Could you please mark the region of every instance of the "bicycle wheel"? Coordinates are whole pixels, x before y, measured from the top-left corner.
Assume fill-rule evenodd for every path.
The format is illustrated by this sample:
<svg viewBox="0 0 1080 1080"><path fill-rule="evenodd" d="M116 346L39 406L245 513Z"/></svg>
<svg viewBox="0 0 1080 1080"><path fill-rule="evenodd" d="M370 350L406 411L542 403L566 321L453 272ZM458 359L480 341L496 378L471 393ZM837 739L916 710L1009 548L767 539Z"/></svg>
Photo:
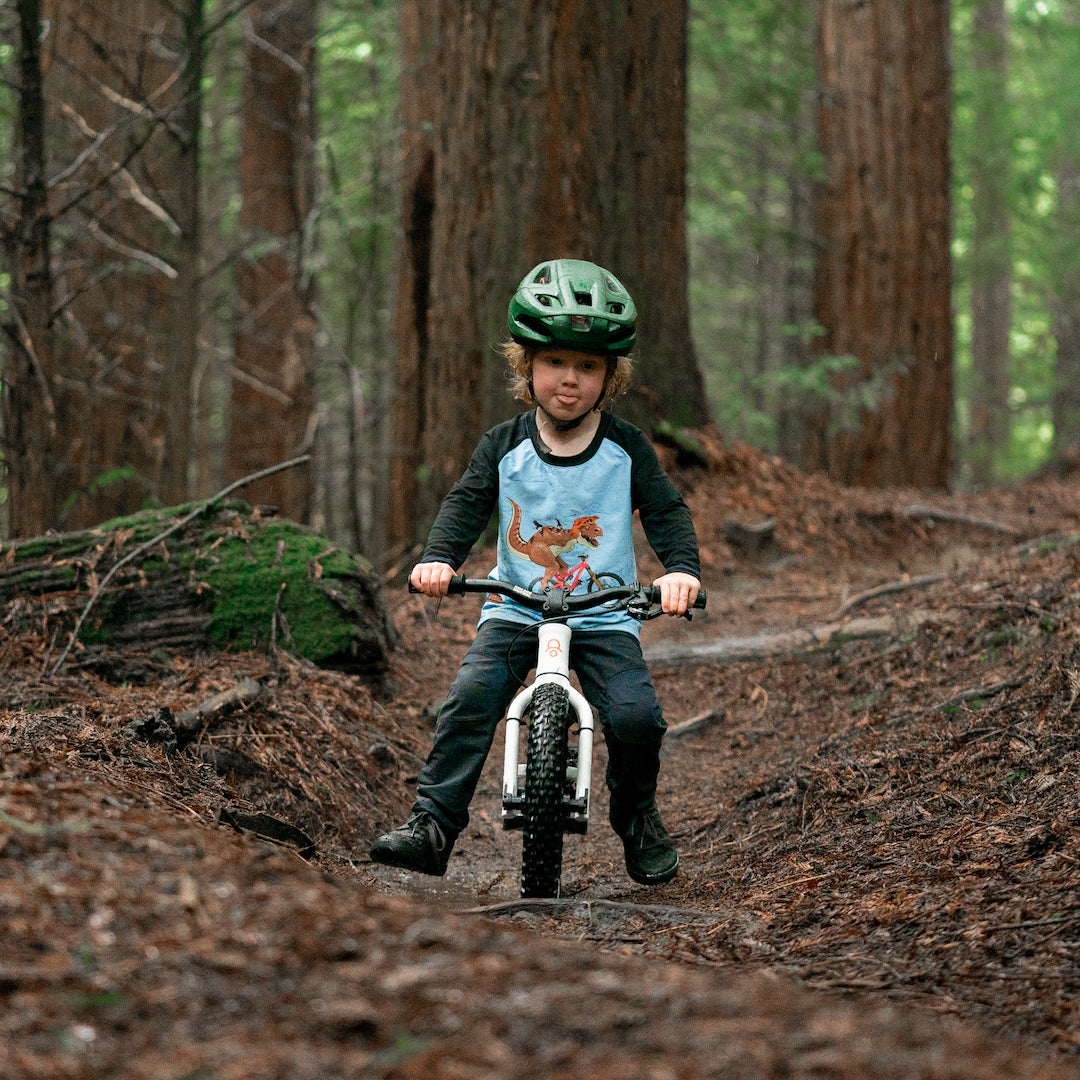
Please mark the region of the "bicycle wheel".
<svg viewBox="0 0 1080 1080"><path fill-rule="evenodd" d="M530 712L523 814L521 893L522 897L553 897L559 894L563 846L564 817L563 798L566 779L568 728L570 712L569 696L565 687L547 682L535 689Z"/></svg>
<svg viewBox="0 0 1080 1080"><path fill-rule="evenodd" d="M592 592L599 589L623 586L625 583L619 575L612 573L600 573L588 579L587 591Z"/></svg>

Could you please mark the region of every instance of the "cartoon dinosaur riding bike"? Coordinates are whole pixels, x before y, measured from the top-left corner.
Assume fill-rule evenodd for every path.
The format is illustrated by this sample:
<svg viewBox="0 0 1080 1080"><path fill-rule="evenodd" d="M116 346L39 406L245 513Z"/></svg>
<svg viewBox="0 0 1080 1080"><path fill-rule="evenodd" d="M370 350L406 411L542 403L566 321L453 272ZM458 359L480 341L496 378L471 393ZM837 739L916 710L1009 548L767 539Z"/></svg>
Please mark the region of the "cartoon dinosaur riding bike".
<svg viewBox="0 0 1080 1080"><path fill-rule="evenodd" d="M587 576L586 592L592 591L626 584L619 575L608 572L598 573L594 572L588 562L588 553L580 555L580 561L575 565L550 575L546 583L543 576L539 576L529 583L530 592L542 592L546 584L564 589L568 594L576 589L583 576Z"/></svg>

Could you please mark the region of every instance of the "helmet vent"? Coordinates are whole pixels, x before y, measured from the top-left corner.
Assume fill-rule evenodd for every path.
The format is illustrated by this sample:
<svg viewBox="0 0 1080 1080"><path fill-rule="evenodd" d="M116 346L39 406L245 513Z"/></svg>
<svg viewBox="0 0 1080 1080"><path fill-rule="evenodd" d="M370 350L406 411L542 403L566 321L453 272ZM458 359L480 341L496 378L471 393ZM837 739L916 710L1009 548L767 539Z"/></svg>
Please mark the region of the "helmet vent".
<svg viewBox="0 0 1080 1080"><path fill-rule="evenodd" d="M609 312L616 315L621 315L624 309L622 303L609 303L608 308Z"/></svg>
<svg viewBox="0 0 1080 1080"><path fill-rule="evenodd" d="M575 292L575 299L578 304L585 305L590 305L592 300L591 294L587 292Z"/></svg>
<svg viewBox="0 0 1080 1080"><path fill-rule="evenodd" d="M552 280L551 269L549 264L544 264L535 275L533 279L534 284L550 284Z"/></svg>

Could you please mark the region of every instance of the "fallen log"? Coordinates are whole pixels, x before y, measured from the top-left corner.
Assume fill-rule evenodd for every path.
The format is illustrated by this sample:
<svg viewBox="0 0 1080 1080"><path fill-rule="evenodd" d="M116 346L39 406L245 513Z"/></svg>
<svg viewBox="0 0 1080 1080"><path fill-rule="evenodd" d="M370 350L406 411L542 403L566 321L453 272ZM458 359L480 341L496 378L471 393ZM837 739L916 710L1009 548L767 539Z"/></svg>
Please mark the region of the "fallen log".
<svg viewBox="0 0 1080 1080"><path fill-rule="evenodd" d="M884 636L912 631L940 617L937 612L917 610L901 614L851 619L791 630L767 631L746 637L730 637L701 642L685 643L660 642L645 647L644 654L649 666L655 669L689 663L707 663L718 664L767 659L771 657L811 653L835 646L847 640Z"/></svg>
<svg viewBox="0 0 1080 1080"><path fill-rule="evenodd" d="M90 529L11 542L0 551L0 626L16 631L37 628L59 643L67 635L75 651L71 663L99 668L120 664L124 655L280 648L317 665L378 679L387 670L392 634L377 577L364 560L338 548L330 540L292 521L265 516L241 500L223 500L202 510L188 506L146 511Z"/></svg>

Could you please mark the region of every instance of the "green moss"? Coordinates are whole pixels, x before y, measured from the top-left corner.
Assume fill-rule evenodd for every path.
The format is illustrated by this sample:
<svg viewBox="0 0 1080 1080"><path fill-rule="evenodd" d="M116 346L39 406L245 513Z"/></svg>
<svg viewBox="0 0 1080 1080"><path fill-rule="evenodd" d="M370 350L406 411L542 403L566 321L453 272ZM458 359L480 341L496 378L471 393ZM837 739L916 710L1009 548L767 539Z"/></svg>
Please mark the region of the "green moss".
<svg viewBox="0 0 1080 1080"><path fill-rule="evenodd" d="M278 643L317 663L350 653L357 631L347 617L349 610L360 611L365 605L358 580L364 572L363 564L343 551L328 551L327 540L288 522L271 522L249 530L249 538L231 537L192 562L195 586L209 587L213 596L213 612L208 625L208 637L215 646L247 649L271 642L276 621Z"/></svg>

